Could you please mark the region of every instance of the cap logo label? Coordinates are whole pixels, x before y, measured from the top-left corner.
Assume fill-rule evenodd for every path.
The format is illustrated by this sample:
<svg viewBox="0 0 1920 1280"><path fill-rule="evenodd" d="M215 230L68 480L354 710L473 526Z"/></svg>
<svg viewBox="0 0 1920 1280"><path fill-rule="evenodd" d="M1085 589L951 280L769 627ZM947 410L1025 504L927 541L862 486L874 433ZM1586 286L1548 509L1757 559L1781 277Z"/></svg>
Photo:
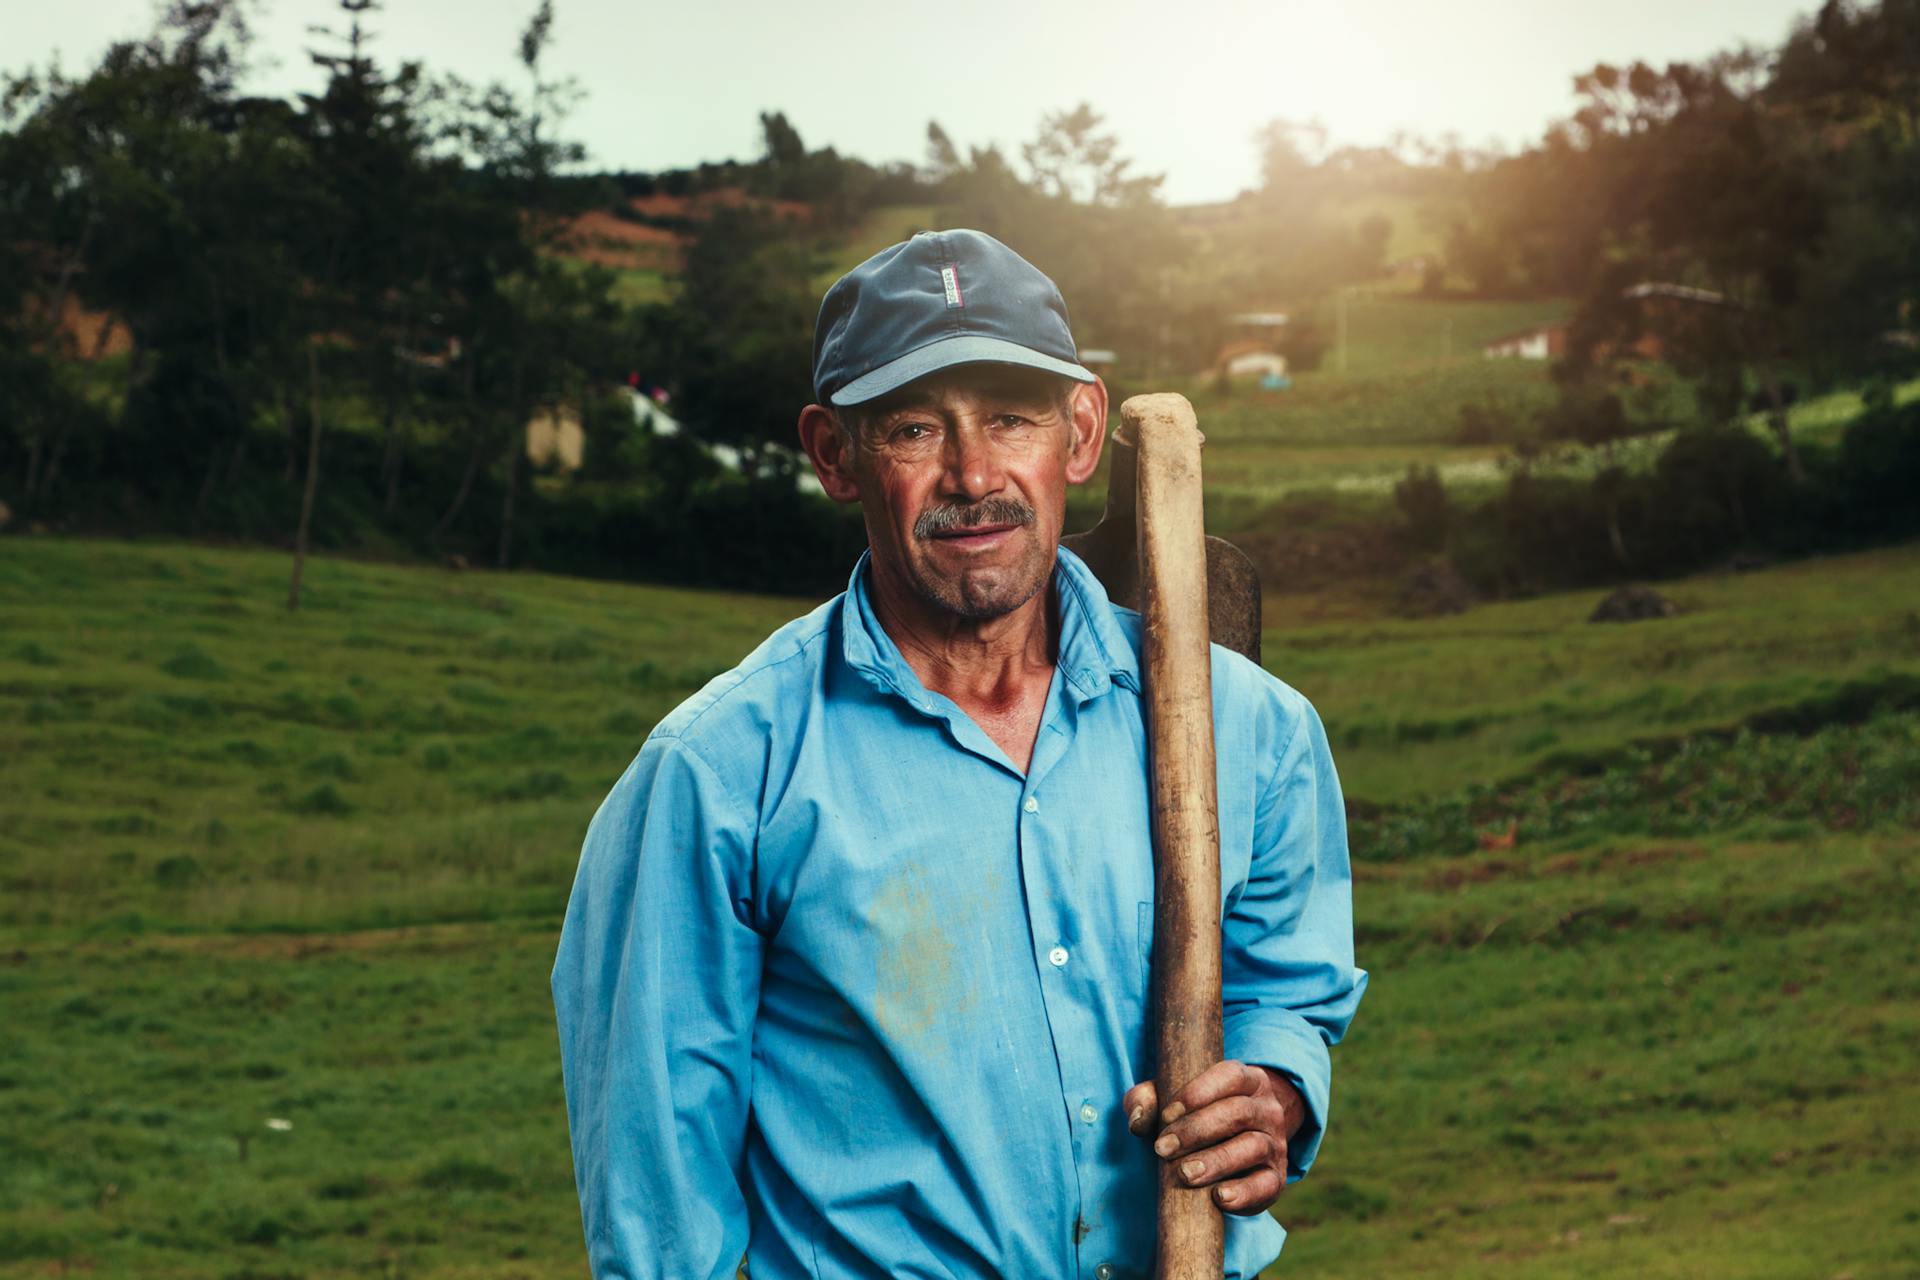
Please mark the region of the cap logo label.
<svg viewBox="0 0 1920 1280"><path fill-rule="evenodd" d="M950 309L962 308L964 305L957 278L957 267L949 263L940 269L945 293L946 306Z"/></svg>

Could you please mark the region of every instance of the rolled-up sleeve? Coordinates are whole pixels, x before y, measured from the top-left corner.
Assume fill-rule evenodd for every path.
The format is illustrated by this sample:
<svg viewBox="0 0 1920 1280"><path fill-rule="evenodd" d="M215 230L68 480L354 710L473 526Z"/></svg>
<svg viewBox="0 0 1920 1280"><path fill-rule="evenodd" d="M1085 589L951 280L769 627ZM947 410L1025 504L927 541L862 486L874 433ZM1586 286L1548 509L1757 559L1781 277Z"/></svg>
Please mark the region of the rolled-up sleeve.
<svg viewBox="0 0 1920 1280"><path fill-rule="evenodd" d="M1343 801L1324 728L1312 706L1301 698L1299 719L1256 808L1253 859L1246 887L1230 905L1223 924L1223 990L1225 1051L1229 1058L1270 1067L1288 1077L1303 1096L1309 1114L1289 1145L1289 1183L1305 1175L1318 1151L1329 1115L1331 1064L1329 1047L1342 1038L1364 991L1368 975L1354 965L1350 864Z"/></svg>
<svg viewBox="0 0 1920 1280"><path fill-rule="evenodd" d="M741 1186L763 943L752 914L754 823L717 775L684 740L658 736L648 741L595 814L586 835L551 977L576 1178L591 1269L597 1280L638 1280L650 1277L733 1277L748 1242L748 1217Z"/></svg>

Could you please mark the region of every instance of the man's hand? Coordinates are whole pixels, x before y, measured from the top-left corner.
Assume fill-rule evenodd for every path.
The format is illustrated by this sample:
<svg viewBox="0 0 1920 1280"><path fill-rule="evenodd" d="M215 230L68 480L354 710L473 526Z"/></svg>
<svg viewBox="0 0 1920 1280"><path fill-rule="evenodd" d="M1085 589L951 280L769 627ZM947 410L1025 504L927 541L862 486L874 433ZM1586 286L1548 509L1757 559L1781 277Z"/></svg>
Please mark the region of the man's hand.
<svg viewBox="0 0 1920 1280"><path fill-rule="evenodd" d="M1248 1216L1266 1211L1286 1186L1288 1141L1305 1120L1305 1104L1295 1087L1281 1074L1269 1068L1230 1060L1217 1063L1192 1080L1159 1115L1162 1127L1153 1149L1164 1159L1175 1163L1179 1181L1191 1187L1211 1186L1214 1202L1225 1212ZM1153 1132L1153 1115L1159 1108L1155 1083L1149 1079L1133 1086L1121 1100L1131 1131L1145 1138Z"/></svg>

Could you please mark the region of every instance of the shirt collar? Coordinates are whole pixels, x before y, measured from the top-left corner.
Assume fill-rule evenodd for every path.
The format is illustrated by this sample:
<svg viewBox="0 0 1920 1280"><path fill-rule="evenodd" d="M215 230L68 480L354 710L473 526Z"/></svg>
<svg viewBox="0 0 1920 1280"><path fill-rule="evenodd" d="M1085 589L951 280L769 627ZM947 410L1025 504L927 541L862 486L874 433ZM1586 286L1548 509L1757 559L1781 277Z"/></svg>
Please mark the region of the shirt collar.
<svg viewBox="0 0 1920 1280"><path fill-rule="evenodd" d="M1136 693L1141 689L1137 652L1120 626L1103 585L1080 557L1062 545L1057 551L1050 587L1058 594L1060 628L1057 669L1085 700L1104 695L1115 682ZM848 665L884 691L891 691L925 710L926 689L876 617L869 592L871 549L862 552L852 572L839 609L843 656Z"/></svg>

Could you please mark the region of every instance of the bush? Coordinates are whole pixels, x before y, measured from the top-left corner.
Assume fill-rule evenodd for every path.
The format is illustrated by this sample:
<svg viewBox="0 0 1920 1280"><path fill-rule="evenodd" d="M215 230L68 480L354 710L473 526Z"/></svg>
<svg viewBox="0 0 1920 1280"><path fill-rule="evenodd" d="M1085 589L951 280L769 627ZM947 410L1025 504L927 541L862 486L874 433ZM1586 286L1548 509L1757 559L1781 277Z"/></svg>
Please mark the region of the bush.
<svg viewBox="0 0 1920 1280"><path fill-rule="evenodd" d="M294 812L315 816L343 816L353 812L353 806L332 783L323 783L292 801L289 806Z"/></svg>
<svg viewBox="0 0 1920 1280"><path fill-rule="evenodd" d="M1899 408L1880 405L1851 422L1843 435L1838 464L1839 480L1846 497L1845 517L1853 530L1875 537L1905 536L1920 530L1920 418L1920 401Z"/></svg>
<svg viewBox="0 0 1920 1280"><path fill-rule="evenodd" d="M1438 549L1446 543L1452 515L1446 490L1435 467L1410 466L1405 476L1394 486L1394 500L1405 521L1407 538L1415 547L1428 550Z"/></svg>
<svg viewBox="0 0 1920 1280"><path fill-rule="evenodd" d="M1459 424L1454 437L1456 443L1464 445L1483 445L1507 442L1515 438L1517 431L1515 419L1511 412L1498 404L1487 402L1462 405L1459 412Z"/></svg>
<svg viewBox="0 0 1920 1280"><path fill-rule="evenodd" d="M1626 577L1670 577L1724 562L1743 548L1801 554L1843 542L1827 512L1835 503L1851 503L1844 480L1820 480L1795 488L1768 446L1745 428L1723 427L1679 431L1663 450L1650 473L1637 475L1607 467L1590 480L1537 476L1524 466L1514 473L1502 495L1456 518L1453 555L1461 571L1482 591L1503 596L1616 582Z"/></svg>
<svg viewBox="0 0 1920 1280"><path fill-rule="evenodd" d="M426 1189L438 1191L502 1191L512 1189L514 1182L510 1175L493 1165L458 1157L449 1157L423 1171L418 1178L419 1185Z"/></svg>
<svg viewBox="0 0 1920 1280"><path fill-rule="evenodd" d="M198 882L203 878L201 866L196 859L189 855L173 855L162 860L154 867L153 876L156 884L163 888L174 889L186 888Z"/></svg>

